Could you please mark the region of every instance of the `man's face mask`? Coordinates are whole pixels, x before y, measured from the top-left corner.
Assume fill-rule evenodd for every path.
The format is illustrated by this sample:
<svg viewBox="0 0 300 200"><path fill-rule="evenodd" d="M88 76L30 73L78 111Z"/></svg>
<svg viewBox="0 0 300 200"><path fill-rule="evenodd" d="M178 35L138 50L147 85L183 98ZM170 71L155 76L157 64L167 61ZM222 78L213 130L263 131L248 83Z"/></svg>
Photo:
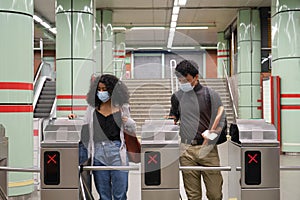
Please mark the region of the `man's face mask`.
<svg viewBox="0 0 300 200"><path fill-rule="evenodd" d="M184 92L188 92L192 90L193 90L194 86L192 86L190 82L186 82L188 83L180 83L179 85L180 89Z"/></svg>

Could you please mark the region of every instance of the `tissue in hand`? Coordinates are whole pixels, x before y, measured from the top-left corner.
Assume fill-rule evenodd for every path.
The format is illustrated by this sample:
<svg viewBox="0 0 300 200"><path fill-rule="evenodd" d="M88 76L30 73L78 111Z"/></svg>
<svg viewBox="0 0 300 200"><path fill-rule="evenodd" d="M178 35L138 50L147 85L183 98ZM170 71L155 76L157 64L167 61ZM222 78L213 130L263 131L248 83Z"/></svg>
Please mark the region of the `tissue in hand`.
<svg viewBox="0 0 300 200"><path fill-rule="evenodd" d="M210 130L206 130L203 134L204 136L211 140L214 140L218 135L217 134L212 132L211 134L209 131Z"/></svg>

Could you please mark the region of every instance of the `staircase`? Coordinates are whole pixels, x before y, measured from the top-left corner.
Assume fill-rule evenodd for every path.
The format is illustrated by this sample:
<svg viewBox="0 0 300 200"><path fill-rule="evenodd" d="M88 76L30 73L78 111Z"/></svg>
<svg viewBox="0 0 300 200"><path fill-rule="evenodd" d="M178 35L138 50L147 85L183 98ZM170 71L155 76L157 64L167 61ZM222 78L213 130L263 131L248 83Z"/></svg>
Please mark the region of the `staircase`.
<svg viewBox="0 0 300 200"><path fill-rule="evenodd" d="M225 109L227 121L227 125L228 129L235 119L234 112L231 99L230 96L226 83L226 79L214 78L216 79L204 79L200 80L200 83L205 86L207 86L211 88L217 92L220 96Z"/></svg>
<svg viewBox="0 0 300 200"><path fill-rule="evenodd" d="M136 122L137 126L137 130L140 131L143 124L145 120L152 119L162 119L169 114L169 110L171 105L170 97L171 97L170 79L151 79L153 80L128 79L123 81L127 86L129 90L130 94L130 98L131 116Z"/></svg>
<svg viewBox="0 0 300 200"><path fill-rule="evenodd" d="M40 95L34 111L34 118L45 118L49 117L51 111L56 95L56 81L46 80L43 86L43 88Z"/></svg>
<svg viewBox="0 0 300 200"><path fill-rule="evenodd" d="M132 79L122 80L127 86L130 92L130 97L131 117L136 121L137 125L137 130L140 131L143 124L145 120L152 119L163 119L163 117L169 114L169 110L171 106L170 98L172 94L171 89L170 79L156 79L148 80ZM227 118L228 126L229 128L234 119L234 114L230 97L230 95L227 88L225 79L205 79L200 81L201 84L210 87L219 93L220 96L224 105Z"/></svg>

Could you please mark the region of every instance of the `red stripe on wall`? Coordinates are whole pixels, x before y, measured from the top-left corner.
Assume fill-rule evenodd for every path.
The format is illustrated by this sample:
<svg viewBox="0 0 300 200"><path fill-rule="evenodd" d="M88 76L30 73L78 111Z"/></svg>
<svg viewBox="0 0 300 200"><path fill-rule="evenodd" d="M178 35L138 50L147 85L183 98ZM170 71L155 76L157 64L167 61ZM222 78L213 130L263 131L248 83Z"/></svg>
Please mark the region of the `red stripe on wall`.
<svg viewBox="0 0 300 200"><path fill-rule="evenodd" d="M273 82L274 84L273 78L275 77L271 76L270 79L270 90L271 104L271 123L274 124L274 119L275 121L274 116L274 100L273 95L274 97L273 86Z"/></svg>
<svg viewBox="0 0 300 200"><path fill-rule="evenodd" d="M87 106L72 106L74 107L68 106L57 106L57 110L60 111L73 111L75 110L80 111L88 109L87 108Z"/></svg>
<svg viewBox="0 0 300 200"><path fill-rule="evenodd" d="M39 135L39 131L36 129L33 130L33 135L36 136L38 136Z"/></svg>
<svg viewBox="0 0 300 200"><path fill-rule="evenodd" d="M125 50L114 50L114 52L125 52Z"/></svg>
<svg viewBox="0 0 300 200"><path fill-rule="evenodd" d="M281 105L281 109L288 110L300 110L300 105Z"/></svg>
<svg viewBox="0 0 300 200"><path fill-rule="evenodd" d="M258 106L257 108L258 110L262 110L262 106Z"/></svg>
<svg viewBox="0 0 300 200"><path fill-rule="evenodd" d="M15 90L33 90L33 84L31 83L14 82L13 82L0 82L0 89Z"/></svg>
<svg viewBox="0 0 300 200"><path fill-rule="evenodd" d="M218 55L217 58L229 58L229 55Z"/></svg>
<svg viewBox="0 0 300 200"><path fill-rule="evenodd" d="M229 52L229 50L217 50L217 52Z"/></svg>
<svg viewBox="0 0 300 200"><path fill-rule="evenodd" d="M257 102L262 102L262 99L257 99Z"/></svg>
<svg viewBox="0 0 300 200"><path fill-rule="evenodd" d="M7 113L12 112L33 112L33 106L31 105L25 105L27 106L23 105L0 105L0 112L6 113L7 111Z"/></svg>
<svg viewBox="0 0 300 200"><path fill-rule="evenodd" d="M281 98L300 98L300 94L281 94Z"/></svg>
<svg viewBox="0 0 300 200"><path fill-rule="evenodd" d="M119 56L115 55L114 58L125 58L125 56Z"/></svg>
<svg viewBox="0 0 300 200"><path fill-rule="evenodd" d="M70 95L57 95L57 99L86 99L86 95L72 95L74 96Z"/></svg>
<svg viewBox="0 0 300 200"><path fill-rule="evenodd" d="M281 106L280 97L281 96L280 93L281 93L280 86L280 77L278 76L276 76L277 82L277 95L278 93L277 98L277 118L278 122L277 127L277 135L278 141L281 141L281 109L279 108L281 108L280 104Z"/></svg>

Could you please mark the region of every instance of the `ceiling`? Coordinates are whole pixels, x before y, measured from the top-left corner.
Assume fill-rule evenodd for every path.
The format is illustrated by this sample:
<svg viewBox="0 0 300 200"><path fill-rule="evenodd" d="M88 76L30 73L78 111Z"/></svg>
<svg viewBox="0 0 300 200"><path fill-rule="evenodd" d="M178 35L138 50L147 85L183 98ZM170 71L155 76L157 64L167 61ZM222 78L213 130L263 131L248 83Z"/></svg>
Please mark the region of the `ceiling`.
<svg viewBox="0 0 300 200"><path fill-rule="evenodd" d="M224 31L236 18L238 9L267 7L271 7L271 0L187 0L186 6L181 6L177 22L177 26L209 26L209 28L204 30L176 30L173 42L173 46L216 46L217 42L217 32ZM112 10L112 27L150 26L162 26L167 28L163 30L134 30L126 29L126 47L162 47L166 48L169 34L169 28L171 20L172 8L174 0L96 0L96 9L107 9ZM50 23L51 27L55 27L55 0L34 0L34 6L35 14L37 14ZM35 48L39 43L41 37L44 42L44 48L55 49L55 35L47 31L37 24L35 24L34 34L35 42Z"/></svg>

